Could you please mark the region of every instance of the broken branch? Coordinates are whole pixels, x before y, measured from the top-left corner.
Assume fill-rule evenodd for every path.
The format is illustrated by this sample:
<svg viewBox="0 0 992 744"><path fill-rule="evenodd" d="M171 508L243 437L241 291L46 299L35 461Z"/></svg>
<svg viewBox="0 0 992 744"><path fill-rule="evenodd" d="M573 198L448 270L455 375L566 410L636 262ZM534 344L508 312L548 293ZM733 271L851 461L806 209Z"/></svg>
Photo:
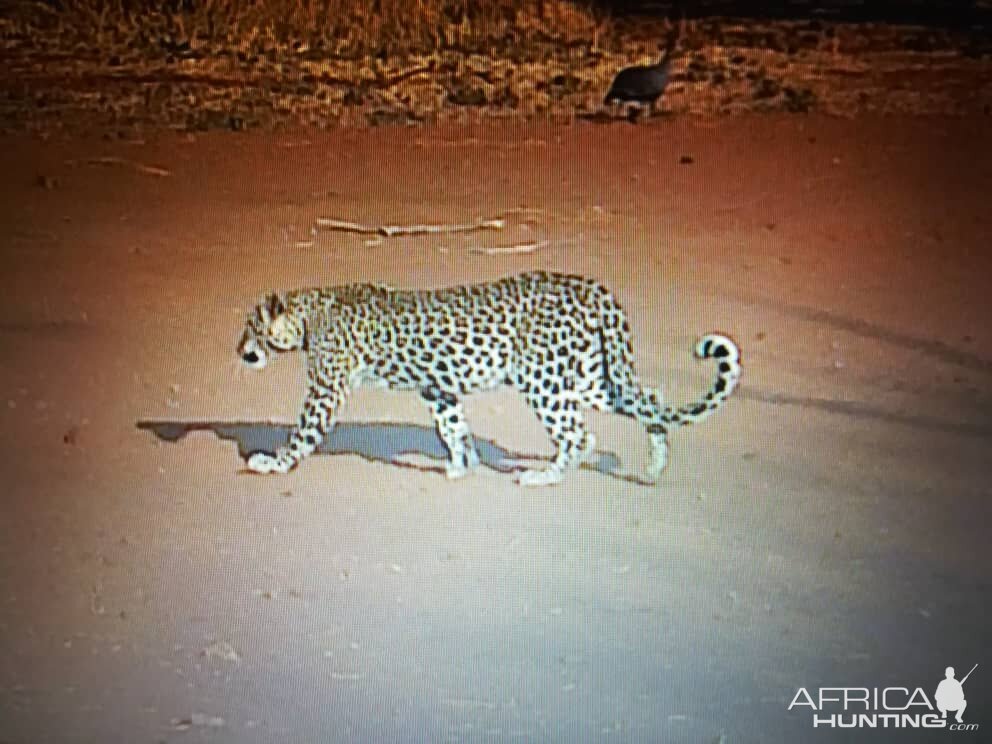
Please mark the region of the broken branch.
<svg viewBox="0 0 992 744"><path fill-rule="evenodd" d="M550 245L548 240L535 241L537 242L522 243L505 246L481 247L470 247L467 252L488 255L499 255L529 253L539 250Z"/></svg>
<svg viewBox="0 0 992 744"><path fill-rule="evenodd" d="M331 218L317 218L314 229L343 231L364 234L375 234L387 237L403 235L432 234L445 234L490 229L501 229L506 225L503 219L492 219L463 224L444 224L384 225L375 226Z"/></svg>

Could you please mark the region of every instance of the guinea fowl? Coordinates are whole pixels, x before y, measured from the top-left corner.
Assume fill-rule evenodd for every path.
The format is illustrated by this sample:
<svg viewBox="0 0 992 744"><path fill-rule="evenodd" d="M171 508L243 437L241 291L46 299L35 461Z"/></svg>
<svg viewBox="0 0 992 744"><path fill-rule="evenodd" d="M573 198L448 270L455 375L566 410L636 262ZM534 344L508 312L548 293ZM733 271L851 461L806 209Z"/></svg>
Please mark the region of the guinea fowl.
<svg viewBox="0 0 992 744"><path fill-rule="evenodd" d="M628 111L628 117L631 122L635 122L639 113L646 108L650 110L664 91L668 81L671 53L676 39L672 38L668 42L660 60L655 65L646 65L634 66L623 69L616 75L604 99L604 103L611 106L616 104L631 105Z"/></svg>

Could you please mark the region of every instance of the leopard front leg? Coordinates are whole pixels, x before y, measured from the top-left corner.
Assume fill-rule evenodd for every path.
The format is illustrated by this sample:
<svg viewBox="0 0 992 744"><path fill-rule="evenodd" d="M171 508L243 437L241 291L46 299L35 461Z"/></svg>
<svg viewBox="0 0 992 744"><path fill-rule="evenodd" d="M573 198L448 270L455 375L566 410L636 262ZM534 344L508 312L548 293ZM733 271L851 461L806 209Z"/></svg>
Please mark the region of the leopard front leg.
<svg viewBox="0 0 992 744"><path fill-rule="evenodd" d="M302 459L311 454L320 444L333 427L337 410L344 397L343 391L334 391L322 386L310 385L298 422L292 431L287 445L278 448L274 455L263 452L257 452L248 457L247 466L251 471L261 474L279 473L284 474L296 467Z"/></svg>
<svg viewBox="0 0 992 744"><path fill-rule="evenodd" d="M449 452L450 458L446 466L446 474L449 479L456 479L465 476L470 469L474 469L479 465L480 461L470 429L465 418L463 407L455 395L442 390L435 384L421 390L421 396L430 406L438 432Z"/></svg>

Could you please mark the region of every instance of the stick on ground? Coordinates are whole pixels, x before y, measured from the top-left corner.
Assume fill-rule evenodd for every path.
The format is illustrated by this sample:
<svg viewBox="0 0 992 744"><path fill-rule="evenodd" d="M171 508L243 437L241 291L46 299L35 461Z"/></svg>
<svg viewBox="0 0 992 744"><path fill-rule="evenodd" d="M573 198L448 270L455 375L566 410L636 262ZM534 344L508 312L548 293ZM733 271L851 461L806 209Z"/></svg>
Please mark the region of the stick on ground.
<svg viewBox="0 0 992 744"><path fill-rule="evenodd" d="M477 246L469 248L467 252L488 255L499 255L531 253L549 246L549 240L541 240L541 241L522 243L504 246L495 246L489 247Z"/></svg>
<svg viewBox="0 0 992 744"><path fill-rule="evenodd" d="M130 167L141 173L161 177L171 176L171 172L166 169L115 156L106 156L89 158L82 162L88 165L101 166L115 166ZM67 160L64 164L76 166L76 161L72 160Z"/></svg>
<svg viewBox="0 0 992 744"><path fill-rule="evenodd" d="M456 224L428 224L406 225L369 225L331 218L318 218L315 223L315 229L324 230L333 230L366 234L375 234L387 237L402 235L433 234L445 234L490 229L501 229L506 225L503 219L494 219L482 220L474 223Z"/></svg>

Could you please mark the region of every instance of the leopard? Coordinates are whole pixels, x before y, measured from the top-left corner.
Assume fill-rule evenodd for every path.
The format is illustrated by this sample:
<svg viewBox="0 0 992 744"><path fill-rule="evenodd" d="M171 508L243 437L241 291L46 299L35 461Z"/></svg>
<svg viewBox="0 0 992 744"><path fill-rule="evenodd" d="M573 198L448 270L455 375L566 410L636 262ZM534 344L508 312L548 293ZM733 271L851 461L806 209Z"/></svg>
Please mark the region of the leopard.
<svg viewBox="0 0 992 744"><path fill-rule="evenodd" d="M363 283L272 292L250 310L236 349L242 364L253 369L263 369L272 355L295 351L305 356L306 395L287 444L272 452L254 452L247 457L248 473L287 473L318 448L332 428L348 395L362 385L417 392L430 409L436 429L449 454L444 470L449 479L459 479L478 467L481 461L463 407L463 396L507 385L522 394L553 442L556 453L548 466L517 471L517 483L526 486L554 485L593 456L597 441L584 422L584 410L612 412L636 420L646 429L652 450L644 481L655 484L668 463L669 430L704 420L725 403L738 385L741 374L740 348L729 336L716 332L701 335L694 348L695 357L716 363L716 379L697 401L679 406L665 405L659 390L642 385L635 370L631 326L616 296L598 280L572 274L532 271L485 282L430 289L398 289L385 284Z"/></svg>

